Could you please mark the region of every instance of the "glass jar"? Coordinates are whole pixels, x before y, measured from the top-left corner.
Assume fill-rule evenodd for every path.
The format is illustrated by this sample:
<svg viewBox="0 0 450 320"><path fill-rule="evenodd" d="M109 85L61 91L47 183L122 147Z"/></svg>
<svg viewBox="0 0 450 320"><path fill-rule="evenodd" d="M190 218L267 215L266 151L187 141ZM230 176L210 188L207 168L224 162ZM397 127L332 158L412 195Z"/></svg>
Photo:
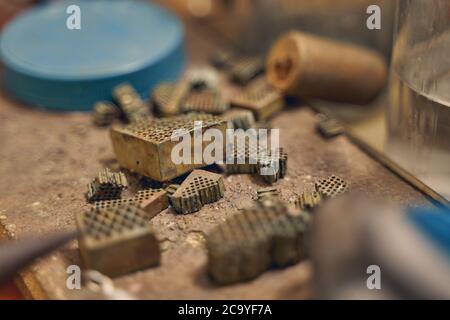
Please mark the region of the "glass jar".
<svg viewBox="0 0 450 320"><path fill-rule="evenodd" d="M450 0L398 0L390 83L389 106L387 111L388 137L386 145L386 152L395 161L426 184L445 197L450 200Z"/></svg>

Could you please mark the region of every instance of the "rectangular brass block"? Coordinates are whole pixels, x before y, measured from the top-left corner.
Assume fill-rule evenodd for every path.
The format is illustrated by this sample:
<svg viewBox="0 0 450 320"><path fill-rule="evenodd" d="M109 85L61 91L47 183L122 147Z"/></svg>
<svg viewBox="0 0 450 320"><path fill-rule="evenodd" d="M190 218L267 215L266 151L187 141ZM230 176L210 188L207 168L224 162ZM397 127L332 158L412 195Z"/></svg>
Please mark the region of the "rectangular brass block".
<svg viewBox="0 0 450 320"><path fill-rule="evenodd" d="M135 271L154 266L159 265L160 255L159 244L142 212L138 208L131 205L127 205L112 208L100 209L93 209L77 216L77 225L80 231L79 242L79 247L81 255L85 268L96 270L108 276L113 277L123 275Z"/></svg>
<svg viewBox="0 0 450 320"><path fill-rule="evenodd" d="M254 207L243 210L239 213L229 218L223 223L214 228L207 236L208 264L208 271L213 280L220 284L229 284L254 279L274 265L283 267L298 262L306 256L304 236L309 226L309 218L298 211L294 212L285 204L281 201L272 199L257 203Z"/></svg>
<svg viewBox="0 0 450 320"><path fill-rule="evenodd" d="M151 95L151 99L153 104L155 113L161 116L174 116L180 114L182 111L182 103L191 90L191 84L187 81L183 80L177 83L165 83L161 84L154 89Z"/></svg>
<svg viewBox="0 0 450 320"><path fill-rule="evenodd" d="M112 200L100 201L94 203L94 207L98 209L103 209L116 207L128 204L136 206L142 210L146 213L146 218L151 219L164 210L168 208L168 195L166 191L162 189L146 189L138 191L135 196L131 198L121 199Z"/></svg>
<svg viewBox="0 0 450 320"><path fill-rule="evenodd" d="M223 179L221 175L202 170L195 170L190 174L176 191L170 197L171 204L177 213L184 214L192 213L200 210L203 205L218 201L223 197L225 190Z"/></svg>
<svg viewBox="0 0 450 320"><path fill-rule="evenodd" d="M232 107L247 109L253 112L256 120L261 121L269 118L284 107L284 99L282 95L263 81L258 81L256 84L245 89L241 93L235 97L232 97L230 102Z"/></svg>
<svg viewBox="0 0 450 320"><path fill-rule="evenodd" d="M248 57L242 58L237 60L233 65L231 71L231 77L232 81L240 85L245 85L255 78L260 75L264 72L265 65L263 59L258 57Z"/></svg>
<svg viewBox="0 0 450 320"><path fill-rule="evenodd" d="M135 90L130 84L125 83L115 87L113 90L113 96L116 102L117 102L123 113L129 122L134 122L146 120L149 116L149 112L148 108L137 92Z"/></svg>
<svg viewBox="0 0 450 320"><path fill-rule="evenodd" d="M106 101L102 101L97 103L96 103L93 109L92 114L93 121L95 125L100 126L107 126L111 125L114 121L120 117L120 112L119 108L110 102Z"/></svg>
<svg viewBox="0 0 450 320"><path fill-rule="evenodd" d="M320 193L324 198L334 198L348 191L348 184L341 178L337 176L333 175L325 179L318 180L315 184L316 191Z"/></svg>
<svg viewBox="0 0 450 320"><path fill-rule="evenodd" d="M322 202L322 196L319 192L315 191L311 192L305 192L299 195L295 201L295 206L300 209L305 210L311 210L319 206Z"/></svg>
<svg viewBox="0 0 450 320"><path fill-rule="evenodd" d="M115 173L106 168L98 174L98 175L88 186L87 198L89 202L104 200L111 200L120 198L122 191L128 187L128 183L126 178L124 174L120 172Z"/></svg>
<svg viewBox="0 0 450 320"><path fill-rule="evenodd" d="M186 99L182 102L182 106L181 108L183 112L201 112L213 114L221 114L229 109L229 105L221 96L219 92L215 90L207 89L208 90L194 91L187 95Z"/></svg>
<svg viewBox="0 0 450 320"><path fill-rule="evenodd" d="M189 114L170 118L156 119L146 122L142 122L123 127L116 126L111 128L110 134L114 150L118 161L121 166L157 181L167 181L183 174L197 168L204 167L207 163L194 163L194 152L191 153L191 158L189 163L176 164L172 161L171 156L172 150L181 140L175 141L171 141L172 134L178 129L182 129L186 130L190 138L192 149L194 145L194 121L202 121L201 131L204 132L209 129L218 129L225 138L226 124L222 119L210 115L200 114ZM203 151L210 142L202 141ZM224 140L224 151L225 149L225 139ZM198 157L203 160L203 156Z"/></svg>

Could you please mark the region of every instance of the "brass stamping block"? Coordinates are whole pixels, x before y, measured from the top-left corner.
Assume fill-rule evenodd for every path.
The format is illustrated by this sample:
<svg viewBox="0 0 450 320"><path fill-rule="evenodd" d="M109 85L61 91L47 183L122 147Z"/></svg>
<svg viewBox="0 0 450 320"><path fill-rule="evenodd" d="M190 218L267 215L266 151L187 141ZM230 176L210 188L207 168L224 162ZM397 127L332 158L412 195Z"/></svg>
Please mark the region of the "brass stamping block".
<svg viewBox="0 0 450 320"><path fill-rule="evenodd" d="M283 96L265 83L262 83L243 90L240 94L235 97L231 98L231 106L233 107L247 109L252 111L257 121L263 120L267 119L277 112L281 110L284 106L284 100Z"/></svg>
<svg viewBox="0 0 450 320"><path fill-rule="evenodd" d="M240 85L245 85L255 78L263 73L265 67L263 59L258 57L247 57L239 59L234 63L230 72L232 81Z"/></svg>
<svg viewBox="0 0 450 320"><path fill-rule="evenodd" d="M126 118L130 122L135 122L144 120L148 119L148 109L147 107L139 95L135 90L130 84L125 83L115 87L113 90L113 96L122 110Z"/></svg>
<svg viewBox="0 0 450 320"><path fill-rule="evenodd" d="M116 119L119 119L120 115L120 111L117 106L107 101L103 101L95 104L92 114L94 124L98 126L108 126L112 124Z"/></svg>
<svg viewBox="0 0 450 320"><path fill-rule="evenodd" d="M295 200L295 206L300 209L305 210L310 210L314 209L319 206L322 202L322 197L320 193L316 191L312 191L314 192L305 192L299 195Z"/></svg>
<svg viewBox="0 0 450 320"><path fill-rule="evenodd" d="M273 187L267 187L269 188L258 189L257 192L257 200L263 200L273 198L279 198L279 190Z"/></svg>
<svg viewBox="0 0 450 320"><path fill-rule="evenodd" d="M181 108L183 112L200 112L214 114L221 114L229 109L229 104L223 100L219 92L212 90L204 90L200 91L194 91L189 94L183 102Z"/></svg>
<svg viewBox="0 0 450 320"><path fill-rule="evenodd" d="M128 183L125 176L122 172L112 173L107 167L98 174L98 175L88 186L87 198L89 202L104 200L110 200L117 199L121 197L121 192L128 187Z"/></svg>
<svg viewBox="0 0 450 320"><path fill-rule="evenodd" d="M326 138L332 138L342 134L345 133L345 128L341 121L335 118L331 118L326 116L321 118L317 126L317 130Z"/></svg>
<svg viewBox="0 0 450 320"><path fill-rule="evenodd" d="M245 210L229 218L223 223L214 228L207 236L208 262L208 272L213 279L220 284L229 284L253 279L267 270L273 265L282 267L296 263L306 256L304 236L310 224L309 218L302 213L289 211L288 207L277 201L270 201L259 203L254 207Z"/></svg>
<svg viewBox="0 0 450 320"><path fill-rule="evenodd" d="M145 189L137 192L135 196L131 198L111 200L98 201L93 204L96 209L103 209L116 207L129 204L131 205L135 205L146 213L146 218L151 219L164 210L168 208L168 195L166 191L162 189Z"/></svg>
<svg viewBox="0 0 450 320"><path fill-rule="evenodd" d="M273 183L285 177L287 168L287 153L282 148L278 148L273 154L271 152L261 153L258 159L257 173L262 176L265 181L269 183Z"/></svg>
<svg viewBox="0 0 450 320"><path fill-rule="evenodd" d="M103 209L93 209L77 216L77 225L80 231L79 242L79 246L81 255L84 265L87 269L94 269L108 276L113 277L123 275L135 271L158 265L160 260L160 253L159 244L145 218L145 214L139 208L130 205L116 207Z"/></svg>
<svg viewBox="0 0 450 320"><path fill-rule="evenodd" d="M180 186L181 185L175 184L171 184L166 187L166 191L169 196L171 196L177 191Z"/></svg>
<svg viewBox="0 0 450 320"><path fill-rule="evenodd" d="M223 118L231 123L233 129L242 129L246 130L252 128L255 124L255 119L253 114L254 113L249 110L241 109L231 109L223 114L222 116Z"/></svg>
<svg viewBox="0 0 450 320"><path fill-rule="evenodd" d="M334 175L333 175L328 178L317 181L315 184L316 191L320 193L324 198L333 198L344 193L348 191L348 186L346 182L341 178Z"/></svg>
<svg viewBox="0 0 450 320"><path fill-rule="evenodd" d="M189 114L180 116L153 120L123 127L118 126L112 127L110 132L113 146L119 164L123 167L160 182L170 180L194 169L206 166L203 162L194 163L196 158L204 159L202 155L196 155L192 152L190 162L177 164L172 161L172 149L180 143L181 139L172 141L172 136L177 129L185 129L191 140L191 146L194 146L194 129L203 132L208 129L213 128L218 129L225 137L226 125L226 121L211 115L201 114ZM202 141L202 151L210 143L207 141ZM194 127L195 121L202 121L201 126Z"/></svg>
<svg viewBox="0 0 450 320"><path fill-rule="evenodd" d="M200 210L203 205L218 201L223 197L225 190L223 179L221 175L202 170L195 170L190 174L170 198L172 206L177 213L184 214L192 213Z"/></svg>
<svg viewBox="0 0 450 320"><path fill-rule="evenodd" d="M258 147L251 144L246 141L244 145L237 144L234 148L230 159L227 159L225 166L225 171L229 174L253 174L257 173L258 159L261 151Z"/></svg>
<svg viewBox="0 0 450 320"><path fill-rule="evenodd" d="M165 83L160 85L155 88L151 95L151 99L154 107L155 113L161 116L173 116L181 113L182 103L191 90L191 84L187 81L183 80L177 83Z"/></svg>

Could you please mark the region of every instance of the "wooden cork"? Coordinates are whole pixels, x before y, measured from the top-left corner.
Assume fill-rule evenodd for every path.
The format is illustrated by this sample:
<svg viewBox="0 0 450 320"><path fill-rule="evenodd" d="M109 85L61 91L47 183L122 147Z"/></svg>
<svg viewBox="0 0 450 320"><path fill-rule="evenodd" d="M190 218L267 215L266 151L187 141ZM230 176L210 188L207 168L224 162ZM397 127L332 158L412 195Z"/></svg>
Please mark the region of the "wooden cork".
<svg viewBox="0 0 450 320"><path fill-rule="evenodd" d="M287 94L310 98L318 98L335 101L362 104L368 103L376 97L384 86L387 75L387 68L383 57L377 53L368 49L327 39L321 37L300 32L292 31L282 36L273 46L269 54L266 64L266 72L269 83Z"/></svg>

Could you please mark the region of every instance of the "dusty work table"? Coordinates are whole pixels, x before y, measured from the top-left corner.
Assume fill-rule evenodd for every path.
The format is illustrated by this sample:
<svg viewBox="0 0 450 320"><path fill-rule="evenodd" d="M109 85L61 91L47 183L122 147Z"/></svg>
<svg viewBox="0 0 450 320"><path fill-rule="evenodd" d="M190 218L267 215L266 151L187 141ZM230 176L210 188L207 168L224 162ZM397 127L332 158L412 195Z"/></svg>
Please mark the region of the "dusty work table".
<svg viewBox="0 0 450 320"><path fill-rule="evenodd" d="M75 113L52 113L26 107L14 101L1 91L0 99L0 236L19 239L30 235L42 235L56 231L75 229L74 215L88 208L84 196L88 184L102 167L118 168L109 139L108 130L94 127L89 114ZM311 292L312 265L306 261L289 268L269 271L254 281L226 287L216 287L208 278L205 267L207 260L204 242L204 233L251 202L258 188L265 186L260 179L245 175L232 175L225 178L226 196L218 202L205 206L200 212L184 216L176 214L169 208L151 220L163 249L162 261L159 267L134 273L114 280L117 286L128 290L140 298L151 299L295 299L311 297ZM289 154L287 177L274 185L281 190L282 199L287 200L294 195L306 190L311 190L315 179L336 173L348 181L352 190L370 194L399 204L410 205L430 204L426 197L360 150L344 136L331 140L325 140L315 132L316 116L306 105L288 108L271 120L272 127L281 129L281 145ZM77 242L72 243L47 257L41 259L20 274L17 280L19 286L27 297L41 299L66 299L80 296L66 288L67 270L68 265L80 264ZM192 64L203 63L214 45L203 36L188 29L189 58Z"/></svg>

